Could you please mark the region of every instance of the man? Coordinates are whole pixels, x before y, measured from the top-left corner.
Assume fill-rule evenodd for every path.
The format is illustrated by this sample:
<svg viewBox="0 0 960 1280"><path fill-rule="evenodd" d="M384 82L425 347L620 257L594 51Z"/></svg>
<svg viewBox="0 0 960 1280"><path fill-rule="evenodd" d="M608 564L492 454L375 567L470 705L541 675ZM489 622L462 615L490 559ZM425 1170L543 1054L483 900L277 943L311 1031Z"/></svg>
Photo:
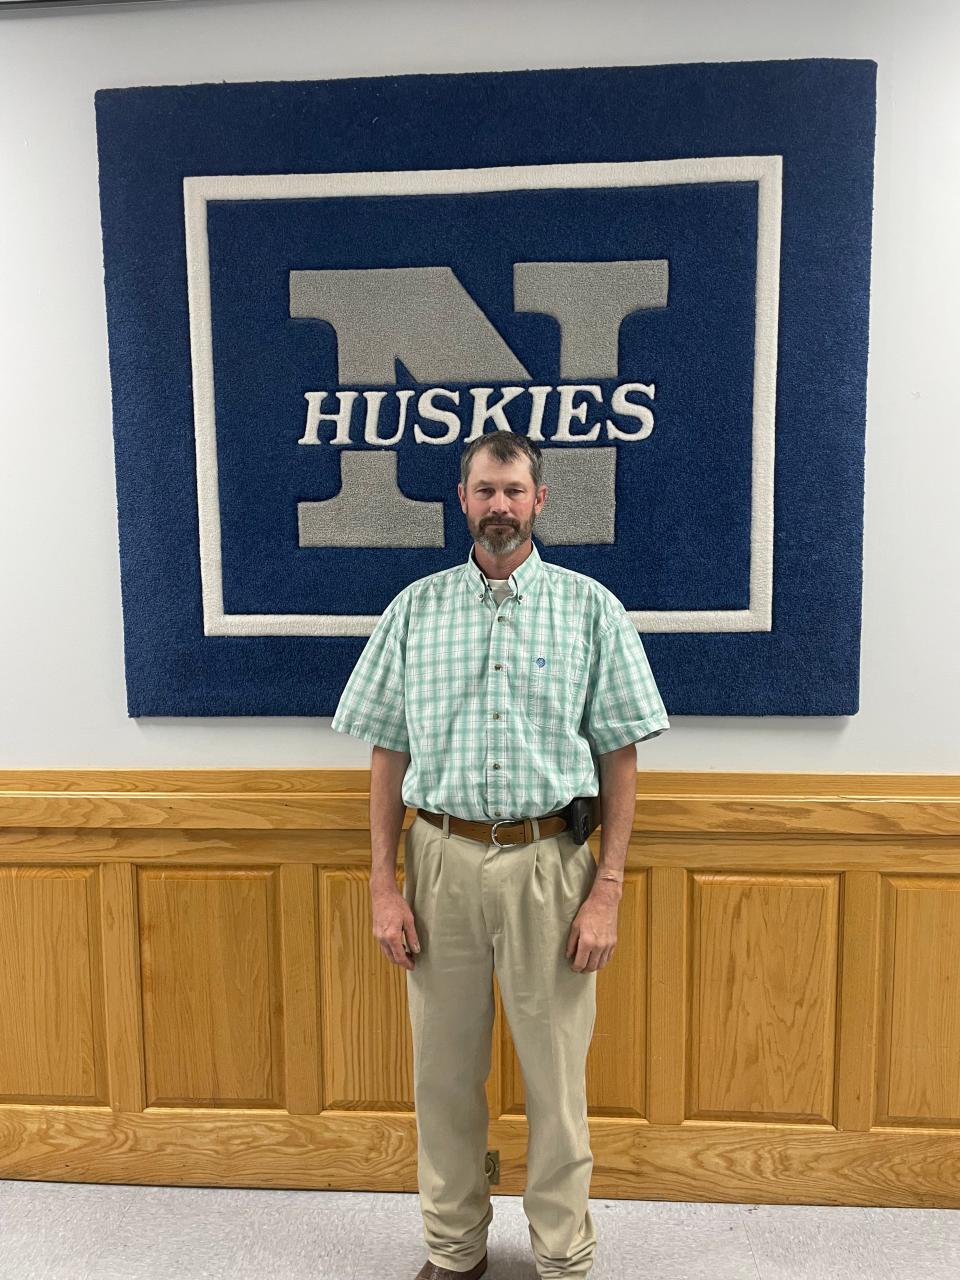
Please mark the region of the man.
<svg viewBox="0 0 960 1280"><path fill-rule="evenodd" d="M485 1167L488 1115L484 1085L490 1069L494 970L523 1073L529 1136L524 1206L539 1277L586 1277L597 1241L587 1201L593 1161L586 1112L585 1065L596 1012L596 975L613 953L624 864L635 809L637 741L657 736L670 726L638 635L617 598L593 578L541 560L531 534L546 497L540 449L526 437L496 430L471 442L461 456L460 502L474 543L466 563L418 579L400 592L379 619L344 690L331 727L372 742L370 810L372 929L385 956L406 971L414 1054L414 1096L418 1133L418 1181L428 1259L416 1280L475 1280L487 1269L486 1239L493 1212ZM602 820L600 863L566 824L571 800L599 795ZM395 858L406 806L417 810L406 837L403 892L396 887Z"/></svg>

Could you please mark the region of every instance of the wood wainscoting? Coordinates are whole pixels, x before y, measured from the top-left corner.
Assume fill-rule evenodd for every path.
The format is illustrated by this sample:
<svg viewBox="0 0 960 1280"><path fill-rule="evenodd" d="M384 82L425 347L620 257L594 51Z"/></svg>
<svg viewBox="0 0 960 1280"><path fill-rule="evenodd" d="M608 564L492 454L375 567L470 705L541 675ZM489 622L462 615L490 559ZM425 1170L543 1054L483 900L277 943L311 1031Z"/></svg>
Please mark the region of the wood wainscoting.
<svg viewBox="0 0 960 1280"><path fill-rule="evenodd" d="M404 972L384 959L372 935L369 910L368 770L0 772L0 1178L207 1186L415 1190L417 1146ZM665 1200L960 1207L960 776L641 773L615 956L598 977L598 1015L588 1066L594 1196ZM497 1195L523 1192L526 1137L523 1083L498 995L489 1100L489 1146L501 1158Z"/></svg>

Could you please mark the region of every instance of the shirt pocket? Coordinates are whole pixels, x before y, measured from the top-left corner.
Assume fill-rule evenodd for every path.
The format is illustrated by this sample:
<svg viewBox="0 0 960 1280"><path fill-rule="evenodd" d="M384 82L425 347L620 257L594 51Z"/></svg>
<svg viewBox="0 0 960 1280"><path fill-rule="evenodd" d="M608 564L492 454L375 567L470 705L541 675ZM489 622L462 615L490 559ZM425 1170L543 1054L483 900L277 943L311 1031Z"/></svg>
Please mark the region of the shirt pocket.
<svg viewBox="0 0 960 1280"><path fill-rule="evenodd" d="M535 658L530 658L523 682L524 711L529 722L540 729L562 734L576 728L581 717L584 695L585 663L579 655L561 651L547 658L541 667Z"/></svg>

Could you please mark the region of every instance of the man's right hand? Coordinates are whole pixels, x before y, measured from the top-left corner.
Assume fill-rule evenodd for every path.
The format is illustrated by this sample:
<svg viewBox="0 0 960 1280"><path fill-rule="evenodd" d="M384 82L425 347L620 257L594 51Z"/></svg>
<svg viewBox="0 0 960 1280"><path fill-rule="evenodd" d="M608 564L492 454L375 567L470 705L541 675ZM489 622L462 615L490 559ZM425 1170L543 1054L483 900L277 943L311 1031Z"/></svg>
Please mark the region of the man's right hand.
<svg viewBox="0 0 960 1280"><path fill-rule="evenodd" d="M373 933L384 955L392 962L407 970L414 970L414 954L420 951L413 913L403 894L395 885L371 885L371 898L373 922Z"/></svg>

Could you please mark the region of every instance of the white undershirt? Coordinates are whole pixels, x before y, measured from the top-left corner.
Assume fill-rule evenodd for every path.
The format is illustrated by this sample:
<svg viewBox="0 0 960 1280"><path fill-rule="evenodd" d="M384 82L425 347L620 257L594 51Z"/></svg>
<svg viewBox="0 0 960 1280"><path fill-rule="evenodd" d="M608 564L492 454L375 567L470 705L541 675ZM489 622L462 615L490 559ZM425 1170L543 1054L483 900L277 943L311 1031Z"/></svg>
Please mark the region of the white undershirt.
<svg viewBox="0 0 960 1280"><path fill-rule="evenodd" d="M503 599L513 594L512 590L509 586L509 579L505 580L487 579L489 586L498 606Z"/></svg>

